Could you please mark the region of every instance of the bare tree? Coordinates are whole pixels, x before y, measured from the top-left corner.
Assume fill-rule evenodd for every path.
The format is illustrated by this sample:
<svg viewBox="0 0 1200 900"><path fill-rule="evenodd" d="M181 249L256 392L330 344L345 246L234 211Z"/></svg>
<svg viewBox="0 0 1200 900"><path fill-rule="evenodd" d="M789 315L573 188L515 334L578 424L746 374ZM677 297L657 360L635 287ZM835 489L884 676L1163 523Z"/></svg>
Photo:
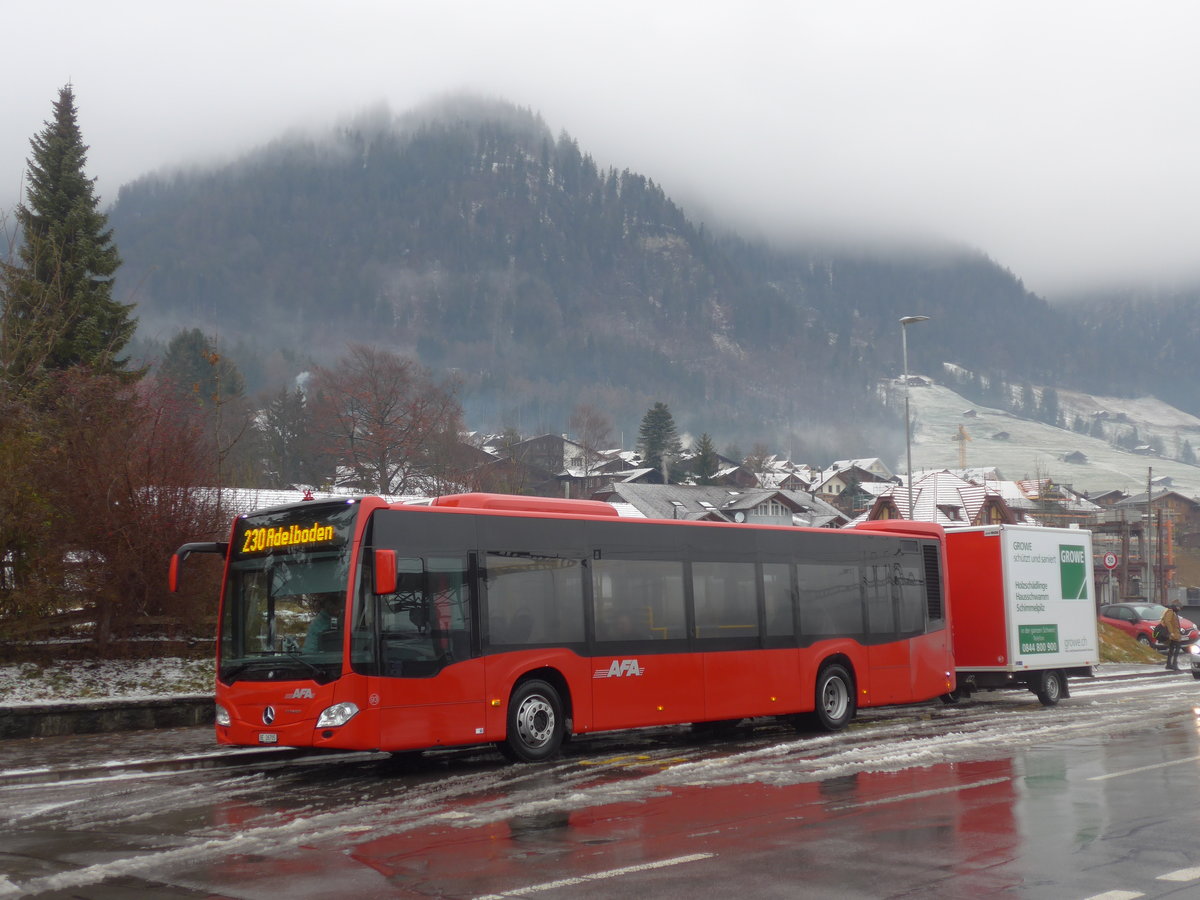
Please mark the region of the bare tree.
<svg viewBox="0 0 1200 900"><path fill-rule="evenodd" d="M352 344L348 353L332 369L318 368L313 379L314 427L332 466L344 473L338 480L352 482L361 489L388 494L417 492L430 489L429 481L436 473L439 449L445 447L448 437L460 433L462 415L453 384L439 383L414 361L374 347Z"/></svg>
<svg viewBox="0 0 1200 900"><path fill-rule="evenodd" d="M575 408L569 420L569 424L583 450L584 477L591 478L595 467L601 458L601 451L605 449L610 442L613 425L611 419L591 404L581 404Z"/></svg>

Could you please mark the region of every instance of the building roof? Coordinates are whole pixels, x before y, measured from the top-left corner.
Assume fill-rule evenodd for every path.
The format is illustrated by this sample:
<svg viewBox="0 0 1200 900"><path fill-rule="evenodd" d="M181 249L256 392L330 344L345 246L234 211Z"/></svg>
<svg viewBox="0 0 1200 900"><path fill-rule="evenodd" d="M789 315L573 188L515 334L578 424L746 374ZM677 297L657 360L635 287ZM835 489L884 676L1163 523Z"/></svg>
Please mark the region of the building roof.
<svg viewBox="0 0 1200 900"><path fill-rule="evenodd" d="M1004 499L995 482L980 484L968 481L948 470L921 473L913 478L913 512L908 511L908 491L906 486L889 483L866 489L880 497L887 497L904 518L940 524L944 526L962 525L974 523L988 498ZM868 510L855 519L851 524L868 520L872 511Z"/></svg>
<svg viewBox="0 0 1200 900"><path fill-rule="evenodd" d="M733 521L733 515L740 511L750 511L773 498L792 512L793 524L815 527L835 527L845 521L845 516L829 504L805 492L762 488L734 489L722 486L664 485L621 482L593 494L593 499L600 499L614 504L627 503L639 510L645 517L664 519Z"/></svg>

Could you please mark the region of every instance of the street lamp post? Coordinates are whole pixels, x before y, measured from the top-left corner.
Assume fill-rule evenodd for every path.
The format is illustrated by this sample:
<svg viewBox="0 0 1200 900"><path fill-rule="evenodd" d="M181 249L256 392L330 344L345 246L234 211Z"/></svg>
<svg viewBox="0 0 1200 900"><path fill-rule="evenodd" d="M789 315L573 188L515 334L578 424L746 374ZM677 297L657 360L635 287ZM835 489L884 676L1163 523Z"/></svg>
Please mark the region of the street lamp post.
<svg viewBox="0 0 1200 900"><path fill-rule="evenodd" d="M904 385L906 448L907 475L908 517L912 521L915 517L913 507L911 444L909 393L910 388L907 358L907 345L906 334L908 325L928 321L930 316L904 316L899 320L902 327L902 352Z"/></svg>

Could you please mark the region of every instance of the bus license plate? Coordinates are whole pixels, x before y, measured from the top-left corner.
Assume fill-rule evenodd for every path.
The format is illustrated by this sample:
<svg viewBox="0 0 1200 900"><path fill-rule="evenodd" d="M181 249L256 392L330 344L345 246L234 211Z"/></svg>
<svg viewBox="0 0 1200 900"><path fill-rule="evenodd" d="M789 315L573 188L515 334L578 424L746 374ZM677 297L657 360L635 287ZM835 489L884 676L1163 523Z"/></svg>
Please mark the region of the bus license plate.
<svg viewBox="0 0 1200 900"><path fill-rule="evenodd" d="M260 733L258 737L259 743L266 744L272 744L276 743L278 739L278 735L274 733Z"/></svg>

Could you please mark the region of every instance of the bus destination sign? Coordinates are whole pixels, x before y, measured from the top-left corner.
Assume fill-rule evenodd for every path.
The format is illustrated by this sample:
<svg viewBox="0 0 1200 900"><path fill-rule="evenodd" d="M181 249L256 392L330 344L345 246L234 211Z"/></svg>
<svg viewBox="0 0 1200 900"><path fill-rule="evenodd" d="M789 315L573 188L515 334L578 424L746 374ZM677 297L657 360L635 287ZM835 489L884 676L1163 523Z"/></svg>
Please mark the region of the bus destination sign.
<svg viewBox="0 0 1200 900"><path fill-rule="evenodd" d="M323 525L314 522L311 526L305 527L295 524L279 527L259 527L246 529L240 553L247 554L291 547L305 547L333 543L336 537L334 525Z"/></svg>

